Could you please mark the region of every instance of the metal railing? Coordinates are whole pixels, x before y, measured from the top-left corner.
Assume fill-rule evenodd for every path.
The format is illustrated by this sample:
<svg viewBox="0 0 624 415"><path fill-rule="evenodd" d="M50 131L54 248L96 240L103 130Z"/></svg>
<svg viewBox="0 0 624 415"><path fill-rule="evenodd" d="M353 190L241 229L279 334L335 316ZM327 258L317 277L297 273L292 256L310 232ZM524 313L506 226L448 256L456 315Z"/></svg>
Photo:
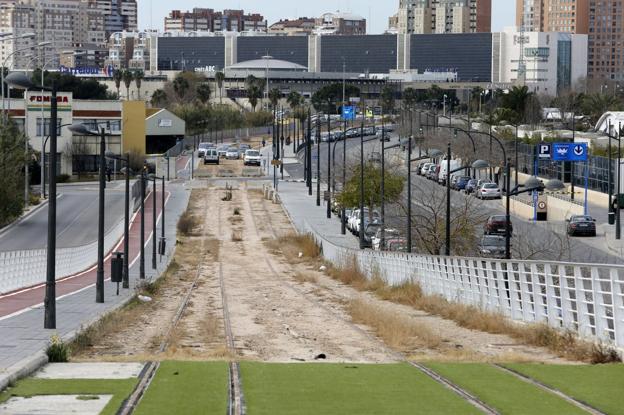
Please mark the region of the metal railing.
<svg viewBox="0 0 624 415"><path fill-rule="evenodd" d="M345 264L354 259L369 279L376 273L389 284L395 286L410 282L418 283L427 295L439 295L448 300L474 306L489 311L499 313L513 320L532 323L543 323L555 328L570 330L585 338L613 344L620 348L624 348L624 266L538 261L502 260L478 258L448 257L349 249L335 245L318 234L309 224L305 223L303 231L311 234L322 247L323 257L337 265Z"/></svg>

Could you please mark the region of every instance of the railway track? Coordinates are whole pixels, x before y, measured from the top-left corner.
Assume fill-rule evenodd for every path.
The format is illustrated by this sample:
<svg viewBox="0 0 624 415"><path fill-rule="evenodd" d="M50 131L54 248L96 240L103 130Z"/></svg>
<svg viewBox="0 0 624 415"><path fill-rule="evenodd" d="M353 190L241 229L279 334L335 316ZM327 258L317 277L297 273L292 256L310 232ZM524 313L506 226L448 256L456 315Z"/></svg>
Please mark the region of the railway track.
<svg viewBox="0 0 624 415"><path fill-rule="evenodd" d="M202 238L202 252L207 252L199 263L193 281L182 299L162 341L158 348L158 353L164 353L170 345L173 333L182 319L200 279L206 272L210 272L209 267L210 261L206 261L210 254L206 247L206 238ZM246 414L240 374L240 365L234 361L229 364L228 401L226 415L242 415ZM149 361L139 376L139 383L131 395L124 403L117 415L131 415L138 405L142 397L149 387L160 365L159 361ZM230 322L226 291L221 263L218 262L218 271L222 303L224 331L226 346L231 355L235 357L236 353ZM217 225L219 234L221 233L222 209L219 204ZM209 212L208 201L207 197L203 212Z"/></svg>

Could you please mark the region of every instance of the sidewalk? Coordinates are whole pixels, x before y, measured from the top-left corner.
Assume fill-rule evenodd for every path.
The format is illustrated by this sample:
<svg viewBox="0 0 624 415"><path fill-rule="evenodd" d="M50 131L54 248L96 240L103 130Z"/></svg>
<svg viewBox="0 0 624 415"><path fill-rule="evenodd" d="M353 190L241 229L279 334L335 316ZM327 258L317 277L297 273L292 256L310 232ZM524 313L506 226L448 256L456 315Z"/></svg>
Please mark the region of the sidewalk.
<svg viewBox="0 0 624 415"><path fill-rule="evenodd" d="M313 185L313 195L309 196L305 183L289 182L280 182L279 187L279 195L283 205L299 233L305 233L311 228L318 232L331 242L340 246L357 249L359 248L359 240L347 230L346 235L341 235L341 223L339 217L333 214L331 219L326 218L326 206L321 197L321 207L316 206L316 184Z"/></svg>
<svg viewBox="0 0 624 415"><path fill-rule="evenodd" d="M8 297L0 298L0 355L0 389L6 386L9 376L29 368L36 368L44 356L44 351L51 336L57 334L67 341L73 337L82 327L91 323L104 314L124 305L134 294L134 288L138 282L139 268L140 213L131 224L130 247L130 289L120 289L120 295L116 296L116 284L110 283L110 257L105 260L105 304L95 304L95 268L80 275L57 282L57 302L56 306L57 330L43 330L44 311L42 303L44 288L40 287L15 293ZM151 269L152 245L151 239L152 223L151 197L146 203L145 230L145 267L147 280L155 278L164 271L173 255L177 231L177 221L188 205L190 193L184 184L171 182L168 187L169 197L166 207L165 234L167 238L167 253L162 259L158 258L156 271ZM158 227L156 236L160 237L160 193L157 200ZM123 241L115 250L123 252Z"/></svg>

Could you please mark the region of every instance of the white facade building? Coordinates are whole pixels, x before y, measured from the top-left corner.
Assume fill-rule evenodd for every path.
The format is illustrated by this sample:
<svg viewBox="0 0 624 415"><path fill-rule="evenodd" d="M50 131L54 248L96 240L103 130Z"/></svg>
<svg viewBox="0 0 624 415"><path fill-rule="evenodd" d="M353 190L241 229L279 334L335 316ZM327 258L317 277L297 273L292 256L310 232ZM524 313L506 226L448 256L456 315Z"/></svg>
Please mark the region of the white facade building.
<svg viewBox="0 0 624 415"><path fill-rule="evenodd" d="M554 96L573 87L579 80L587 76L587 49L588 39L587 35L554 32L525 32L524 46L520 40L520 33L514 28L507 28L502 32L493 34L493 50L492 83L521 83L518 78L518 69L522 46L524 48L523 59L526 66L525 84L534 92Z"/></svg>

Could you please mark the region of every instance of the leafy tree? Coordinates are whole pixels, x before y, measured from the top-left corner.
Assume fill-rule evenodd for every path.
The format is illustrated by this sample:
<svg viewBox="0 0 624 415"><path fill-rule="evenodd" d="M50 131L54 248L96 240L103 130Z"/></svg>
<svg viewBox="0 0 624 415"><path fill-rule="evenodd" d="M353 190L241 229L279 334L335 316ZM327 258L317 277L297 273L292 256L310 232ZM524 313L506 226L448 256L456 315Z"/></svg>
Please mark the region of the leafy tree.
<svg viewBox="0 0 624 415"><path fill-rule="evenodd" d="M215 80L217 84L219 91L220 104L221 102L222 104L222 98L223 86L225 78L225 74L221 71L217 71L215 75Z"/></svg>
<svg viewBox="0 0 624 415"><path fill-rule="evenodd" d="M144 71L142 70L136 70L134 73L134 78L137 89L138 94L138 98L140 101L141 97L141 92L142 80L144 79L145 75Z"/></svg>
<svg viewBox="0 0 624 415"><path fill-rule="evenodd" d="M203 83L199 85L198 84L196 92L198 99L201 103L205 105L205 104L209 103L211 95L211 89L209 84L207 83Z"/></svg>
<svg viewBox="0 0 624 415"><path fill-rule="evenodd" d="M151 103L152 107L159 107L163 106L167 104L168 100L166 92L162 89L157 89L153 94L151 99Z"/></svg>
<svg viewBox="0 0 624 415"><path fill-rule="evenodd" d="M177 75L173 82L173 89L178 99L182 100L185 96L190 87L190 83L182 74L178 74L180 75Z"/></svg>
<svg viewBox="0 0 624 415"><path fill-rule="evenodd" d="M328 114L336 114L340 102L341 104L343 97L343 87L342 83L332 83L334 84L327 85L318 90L312 97L312 104L316 110ZM352 85L346 85L345 90L345 98L350 97L360 97L360 89Z"/></svg>
<svg viewBox="0 0 624 415"><path fill-rule="evenodd" d="M120 89L123 78L123 71L118 69L115 69L113 73L113 79L116 87L117 95L117 99L120 99Z"/></svg>
<svg viewBox="0 0 624 415"><path fill-rule="evenodd" d="M3 190L0 193L0 227L8 224L19 216L22 212L24 204L24 166L30 155L24 153L25 142L25 138L12 121L6 121L0 131L0 188Z"/></svg>
<svg viewBox="0 0 624 415"><path fill-rule="evenodd" d="M374 207L381 205L381 170L379 166L372 162L368 162L364 164L364 204L369 210L371 217ZM354 169L352 176L348 179L343 192L337 198L338 203L342 206L359 206L360 196L360 174L361 170L359 164ZM384 193L386 203L393 203L399 200L403 192L405 181L404 177L386 170L385 174Z"/></svg>
<svg viewBox="0 0 624 415"><path fill-rule="evenodd" d="M382 113L386 114L390 114L394 111L395 103L395 91L393 87L387 85L382 89L380 98L381 98Z"/></svg>
<svg viewBox="0 0 624 415"><path fill-rule="evenodd" d="M529 90L527 86L514 86L507 94L503 94L501 103L501 107L514 112L517 114L517 120L520 121L526 120L527 107L533 94Z"/></svg>
<svg viewBox="0 0 624 415"><path fill-rule="evenodd" d="M108 92L108 87L97 80L92 78L79 78L71 74L63 74L56 72L44 72L44 84L49 85L54 82L59 91L72 92L75 99L88 100L104 100L111 99L113 94ZM33 74L32 79L37 84L41 84L41 69L36 69Z"/></svg>
<svg viewBox="0 0 624 415"><path fill-rule="evenodd" d="M271 103L273 109L277 108L277 106L282 95L280 90L276 88L274 88L269 91L269 100Z"/></svg>
<svg viewBox="0 0 624 415"><path fill-rule="evenodd" d="M126 100L130 100L130 88L131 84L134 79L134 75L132 71L128 70L124 70L123 73L122 78L123 76L123 82L125 86L127 91L127 95Z"/></svg>
<svg viewBox="0 0 624 415"><path fill-rule="evenodd" d="M591 93L585 96L582 101L582 108L584 113L590 117L593 123L597 122L604 113L610 111L618 111L622 109L622 104L617 97L610 94Z"/></svg>

